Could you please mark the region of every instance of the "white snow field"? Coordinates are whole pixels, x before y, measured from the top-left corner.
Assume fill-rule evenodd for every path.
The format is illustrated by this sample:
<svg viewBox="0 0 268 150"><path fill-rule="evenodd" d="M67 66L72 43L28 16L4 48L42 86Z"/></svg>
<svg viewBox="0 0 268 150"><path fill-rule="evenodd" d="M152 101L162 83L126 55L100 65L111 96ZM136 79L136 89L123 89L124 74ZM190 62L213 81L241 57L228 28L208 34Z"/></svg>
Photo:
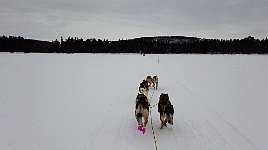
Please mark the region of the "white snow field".
<svg viewBox="0 0 268 150"><path fill-rule="evenodd" d="M122 54L118 55L106 54L18 54L0 53L0 150L152 150L156 149L161 150L268 150L268 144L268 55L149 55L143 56L135 54ZM148 97L152 106L157 103L161 93L168 93L175 110L173 126L169 125L165 129L159 130L160 122L157 107L150 108L152 114L147 127L147 131L144 135L137 130L137 122L134 115L135 99L138 92L139 83L149 75L159 75L159 90L150 89ZM157 141L155 146L152 131L153 126Z"/></svg>

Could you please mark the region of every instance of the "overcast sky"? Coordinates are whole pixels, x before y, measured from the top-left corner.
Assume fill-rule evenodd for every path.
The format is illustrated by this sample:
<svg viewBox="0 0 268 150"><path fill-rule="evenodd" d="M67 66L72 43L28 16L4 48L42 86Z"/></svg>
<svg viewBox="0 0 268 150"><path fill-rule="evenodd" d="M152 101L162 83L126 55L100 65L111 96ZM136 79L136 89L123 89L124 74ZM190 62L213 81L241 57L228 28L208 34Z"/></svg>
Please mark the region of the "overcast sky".
<svg viewBox="0 0 268 150"><path fill-rule="evenodd" d="M0 0L0 35L6 35L21 36L28 38L52 41L50 40L60 39L61 35L64 39L69 36L82 38L84 39L95 38L112 40L127 39L144 36L177 35L192 36L203 38L211 38L226 39L243 38L247 36L253 36L260 39L268 37L268 0Z"/></svg>

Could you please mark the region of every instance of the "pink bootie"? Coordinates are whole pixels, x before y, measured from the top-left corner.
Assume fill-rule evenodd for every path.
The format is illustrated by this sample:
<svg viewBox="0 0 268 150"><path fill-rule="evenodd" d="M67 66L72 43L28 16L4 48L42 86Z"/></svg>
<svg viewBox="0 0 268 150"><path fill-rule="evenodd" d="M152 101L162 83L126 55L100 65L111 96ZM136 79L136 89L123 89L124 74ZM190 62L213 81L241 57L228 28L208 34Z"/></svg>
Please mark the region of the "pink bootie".
<svg viewBox="0 0 268 150"><path fill-rule="evenodd" d="M146 128L144 127L141 126L143 125L139 125L138 128L139 131L143 132L144 135L146 131Z"/></svg>

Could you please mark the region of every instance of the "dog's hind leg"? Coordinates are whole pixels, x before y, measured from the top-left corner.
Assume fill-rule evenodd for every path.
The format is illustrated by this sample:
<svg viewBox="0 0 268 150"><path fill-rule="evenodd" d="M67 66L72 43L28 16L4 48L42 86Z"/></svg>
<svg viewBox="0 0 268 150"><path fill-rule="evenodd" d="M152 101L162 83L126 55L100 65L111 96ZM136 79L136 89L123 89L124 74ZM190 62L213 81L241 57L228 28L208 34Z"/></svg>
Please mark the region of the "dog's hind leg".
<svg viewBox="0 0 268 150"><path fill-rule="evenodd" d="M163 129L164 125L163 121L161 121L160 129Z"/></svg>
<svg viewBox="0 0 268 150"><path fill-rule="evenodd" d="M138 125L142 125L143 127L142 120L142 113L138 113L136 117L138 124Z"/></svg>
<svg viewBox="0 0 268 150"><path fill-rule="evenodd" d="M146 127L146 126L148 122L148 117L144 117L144 126L142 127Z"/></svg>
<svg viewBox="0 0 268 150"><path fill-rule="evenodd" d="M138 125L142 125L142 121L143 113L142 115L143 109L141 104L139 104L135 112L136 117L138 124Z"/></svg>
<svg viewBox="0 0 268 150"><path fill-rule="evenodd" d="M173 115L171 114L169 114L167 118L167 122L171 125L173 125Z"/></svg>
<svg viewBox="0 0 268 150"><path fill-rule="evenodd" d="M145 128L148 122L149 111L146 109L144 109L144 126Z"/></svg>
<svg viewBox="0 0 268 150"><path fill-rule="evenodd" d="M165 123L165 115L164 114L160 114L160 123L161 121L160 129L164 129L163 128L165 124L164 121Z"/></svg>

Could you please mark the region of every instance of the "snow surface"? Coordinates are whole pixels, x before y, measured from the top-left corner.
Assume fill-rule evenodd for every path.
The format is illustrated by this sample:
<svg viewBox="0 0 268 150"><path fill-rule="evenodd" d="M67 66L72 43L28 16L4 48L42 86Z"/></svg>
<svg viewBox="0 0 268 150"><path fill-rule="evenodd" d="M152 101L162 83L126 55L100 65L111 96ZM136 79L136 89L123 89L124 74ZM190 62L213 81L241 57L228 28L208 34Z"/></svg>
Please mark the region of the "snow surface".
<svg viewBox="0 0 268 150"><path fill-rule="evenodd" d="M154 150L155 146L152 133L152 126L158 139L156 143L158 150L166 149L191 150L268 150L268 100L268 56L254 55L148 55L144 56L133 54L126 55L98 54L16 54L0 53L0 150L105 150L109 149L136 150ZM137 130L137 124L134 114L135 101L139 84L148 75L159 75L159 90L150 89L149 96L152 105L156 104L161 93L168 93L175 110L174 125L159 130L160 123L157 107L152 107L152 124L149 120L146 135Z"/></svg>

